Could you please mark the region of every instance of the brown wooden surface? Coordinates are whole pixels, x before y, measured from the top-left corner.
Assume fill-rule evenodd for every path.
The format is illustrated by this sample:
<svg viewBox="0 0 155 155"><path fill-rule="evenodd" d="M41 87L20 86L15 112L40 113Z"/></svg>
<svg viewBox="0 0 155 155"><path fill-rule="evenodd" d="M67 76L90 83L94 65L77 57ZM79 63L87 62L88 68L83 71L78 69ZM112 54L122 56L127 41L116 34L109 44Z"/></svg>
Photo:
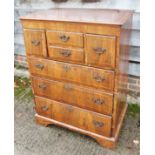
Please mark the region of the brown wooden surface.
<svg viewBox="0 0 155 155"><path fill-rule="evenodd" d="M54 59L52 60L57 60L66 62L79 63L81 64L84 63L84 53L83 49L73 48L66 48L55 46L48 46L48 52L49 58Z"/></svg>
<svg viewBox="0 0 155 155"><path fill-rule="evenodd" d="M116 57L117 65L116 64L117 70L115 74L115 87L114 92L118 92L114 94L114 104L113 121L113 134L115 134L117 127L119 124L122 111L126 106L127 102L127 97L128 92L127 90L128 80L128 76L127 72L128 68L129 61L128 63L129 51L129 44L130 40L131 30L127 29L126 30L127 25L131 25L132 20L132 16L131 15L122 27L121 30L121 34L117 41L117 49L118 53Z"/></svg>
<svg viewBox="0 0 155 155"><path fill-rule="evenodd" d="M87 130L84 130L68 124L58 121L57 121L53 119L51 119L47 117L42 116L38 114L35 114L36 123L38 123L39 124L47 127L49 124L53 124L61 126L73 131L76 131L89 136L95 139L101 146L106 147L112 149L114 149L116 146L116 139L113 137L107 137L91 132Z"/></svg>
<svg viewBox="0 0 155 155"><path fill-rule="evenodd" d="M66 46L69 47L79 47L79 48L81 47L82 49L83 45L83 34L81 33L76 33L61 31L50 31L48 30L46 31L47 39L48 46L53 45L65 46L66 48Z"/></svg>
<svg viewBox="0 0 155 155"><path fill-rule="evenodd" d="M105 93L102 91L98 91L93 89L89 89L84 87L80 87L76 85L73 85L69 83L65 83L56 81L50 80L34 77L32 77L32 82L34 93L37 95L42 96L55 100L80 107L86 109L90 110L104 114L110 115L112 114L113 100L113 95L111 94Z"/></svg>
<svg viewBox="0 0 155 155"><path fill-rule="evenodd" d="M36 112L40 115L42 115L46 117L49 117L53 119L79 128L93 132L104 136L110 137L111 135L111 117L109 116L103 115L89 111L79 108L69 105L51 100L45 99L46 98L35 97L36 105ZM50 115L46 113L48 112L44 113L45 109L42 108L42 106L47 106L47 111L52 114Z"/></svg>
<svg viewBox="0 0 155 155"><path fill-rule="evenodd" d="M89 66L89 64L93 66L101 67L110 69L114 69L115 67L115 61L116 43L116 37L114 36L108 36L96 35L86 34L85 37L85 48L86 62Z"/></svg>
<svg viewBox="0 0 155 155"><path fill-rule="evenodd" d="M77 128L74 126L69 125L62 122L61 122L51 119L48 118L37 114L35 115L36 121L39 124L46 126L50 124L54 124L59 125L63 127L67 128L71 130L79 132L87 135L90 136L96 140L101 146L109 148L113 148L112 149L116 147L116 142L118 141L118 137L120 132L124 117L125 117L125 115L127 108L127 103L126 105L122 110L121 114L119 115L121 115L118 126L116 127L116 131L114 135L111 137L107 137L91 132L87 131L89 130L85 130L78 128Z"/></svg>
<svg viewBox="0 0 155 155"><path fill-rule="evenodd" d="M29 29L43 29L50 30L61 31L81 33L86 33L107 35L111 35L120 36L120 31L121 27L116 25L110 25L92 24L79 23L65 22L56 21L54 22L49 21L31 20L22 20L23 29L24 28Z"/></svg>
<svg viewBox="0 0 155 155"><path fill-rule="evenodd" d="M113 91L114 85L114 72L95 68L91 67L87 67L85 66L72 64L59 62L51 60L43 59L38 58L38 59L30 57L28 59L30 71L33 74L47 77L52 79L59 80L76 83L79 84L87 86L92 86L96 88L102 88L106 90ZM35 67L40 64L44 66L44 68L42 69Z"/></svg>
<svg viewBox="0 0 155 155"><path fill-rule="evenodd" d="M53 9L45 11L34 13L21 17L20 18L20 19L37 20L41 20L46 21L44 20L51 21L57 21L70 22L91 23L98 24L96 23L104 24L119 25L123 25L131 14L132 14L133 11L126 10L122 10L100 9L78 9L74 8L74 9L65 8L63 9Z"/></svg>
<svg viewBox="0 0 155 155"><path fill-rule="evenodd" d="M122 110L121 115L118 126L116 127L116 131L112 137L107 137L91 132L89 132L89 131L78 128L77 128L74 126L69 125L62 122L57 121L52 119L50 119L47 117L42 116L37 114L35 114L36 121L37 123L42 125L47 126L50 124L54 124L59 125L63 127L67 128L71 130L79 132L87 135L90 136L96 140L101 146L109 148L113 148L112 149L116 147L116 142L118 141L118 137L120 132L124 117L125 117L125 115L127 108L127 103L126 106Z"/></svg>
<svg viewBox="0 0 155 155"><path fill-rule="evenodd" d="M57 124L70 129L81 132L94 138L103 146L110 148L115 146L127 107L126 101L127 97L127 76L126 72L128 68L128 64L127 59L129 50L127 45L129 44L130 32L126 27L131 24L132 11L93 9L54 9L21 17L22 24L24 29L24 34L26 50L28 58L29 69L31 74L33 90L36 97L36 121L40 124L47 126L49 124Z"/></svg>
<svg viewBox="0 0 155 155"><path fill-rule="evenodd" d="M36 29L35 30L31 29L24 29L24 36L26 51L27 55L31 55L42 56L46 57L47 55L46 40L45 36L45 32L44 30L40 30Z"/></svg>

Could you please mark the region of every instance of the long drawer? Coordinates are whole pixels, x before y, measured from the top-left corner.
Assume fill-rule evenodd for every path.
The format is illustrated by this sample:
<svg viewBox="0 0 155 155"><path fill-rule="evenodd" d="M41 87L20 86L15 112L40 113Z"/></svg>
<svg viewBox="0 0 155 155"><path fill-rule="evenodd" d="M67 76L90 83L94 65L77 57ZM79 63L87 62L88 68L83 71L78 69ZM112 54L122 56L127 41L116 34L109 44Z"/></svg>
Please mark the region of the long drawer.
<svg viewBox="0 0 155 155"><path fill-rule="evenodd" d="M105 136L110 137L111 135L111 124L112 118L113 117L100 114L90 111L79 108L69 105L55 101L44 98L38 97L36 95L35 99L36 105L36 112L40 115L65 123L82 129Z"/></svg>
<svg viewBox="0 0 155 155"><path fill-rule="evenodd" d="M51 60L43 59L39 58L29 57L28 59L30 71L33 74L42 76L47 77L53 79L60 80L68 82L71 82L87 86L93 86L91 87L101 88L106 90L113 91L114 85L114 73L113 71L109 71L85 66L73 64L59 62Z"/></svg>
<svg viewBox="0 0 155 155"><path fill-rule="evenodd" d="M90 89L67 83L50 80L42 79L43 78L32 77L32 84L34 89L34 93L37 95L42 96L59 101L63 102L83 108L101 113L110 115L112 114L113 100L113 95L108 93L104 93L103 91L97 91L93 89Z"/></svg>

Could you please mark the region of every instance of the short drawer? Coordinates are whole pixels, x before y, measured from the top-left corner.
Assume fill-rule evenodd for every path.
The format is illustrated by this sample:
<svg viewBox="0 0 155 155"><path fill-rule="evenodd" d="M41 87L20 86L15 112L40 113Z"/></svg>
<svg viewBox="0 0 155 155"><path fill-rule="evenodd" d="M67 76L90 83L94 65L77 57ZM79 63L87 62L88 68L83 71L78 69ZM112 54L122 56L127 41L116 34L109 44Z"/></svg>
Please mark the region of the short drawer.
<svg viewBox="0 0 155 155"><path fill-rule="evenodd" d="M94 68L80 65L66 63L50 60L38 58L39 59L30 57L28 59L29 64L29 68L31 73L36 75L43 76L53 79L65 81L92 87L105 89L106 90L113 91L114 85L114 72L101 69Z"/></svg>
<svg viewBox="0 0 155 155"><path fill-rule="evenodd" d="M112 114L113 100L113 95L102 91L98 91L93 89L89 89L84 87L79 87L79 86L68 83L59 82L57 81L49 80L33 77L32 76L32 81L34 92L37 95L42 96L59 101L60 101L73 105L90 110L101 113L110 115Z"/></svg>
<svg viewBox="0 0 155 155"><path fill-rule="evenodd" d="M45 36L45 32L44 30L30 29L24 29L24 36L26 51L27 55L31 55L42 56L46 57L47 55L46 40Z"/></svg>
<svg viewBox="0 0 155 155"><path fill-rule="evenodd" d="M69 62L74 62L83 63L84 61L84 53L83 49L79 49L67 48L62 48L54 46L49 46L48 49L48 53L49 57L55 60L57 60Z"/></svg>
<svg viewBox="0 0 155 155"><path fill-rule="evenodd" d="M109 116L104 115L96 113L76 107L62 103L44 98L39 97L35 97L36 107L36 112L40 115L51 118L57 121L65 123L79 128L98 134L109 137L111 136L111 124L112 118Z"/></svg>
<svg viewBox="0 0 155 155"><path fill-rule="evenodd" d="M53 45L58 45L70 47L83 47L83 34L81 33L66 32L60 31L51 31L47 30L46 32L47 38L48 46Z"/></svg>
<svg viewBox="0 0 155 155"><path fill-rule="evenodd" d="M86 34L85 37L85 47L86 59L86 63L92 66L95 66L103 68L114 69L115 67L115 62L116 44L116 37L114 36L110 36L96 35Z"/></svg>

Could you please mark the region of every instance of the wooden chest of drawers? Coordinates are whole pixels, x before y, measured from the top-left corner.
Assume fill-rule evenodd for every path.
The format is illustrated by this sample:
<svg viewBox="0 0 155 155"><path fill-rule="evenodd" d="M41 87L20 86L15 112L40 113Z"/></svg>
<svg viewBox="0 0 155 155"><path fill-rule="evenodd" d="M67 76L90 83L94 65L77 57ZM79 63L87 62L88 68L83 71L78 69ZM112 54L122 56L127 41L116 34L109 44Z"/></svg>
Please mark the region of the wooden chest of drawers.
<svg viewBox="0 0 155 155"><path fill-rule="evenodd" d="M29 69L31 76L33 92L35 96L35 103L36 113L35 117L37 123L47 126L49 124L56 124L90 136L94 138L103 146L110 148L116 147L115 146L127 107L126 99L127 93L127 80L128 58L128 48L130 33L129 27L130 29L132 18L132 11L111 10L67 9L54 9L38 13L34 13L20 18L22 22L24 33L25 44Z"/></svg>

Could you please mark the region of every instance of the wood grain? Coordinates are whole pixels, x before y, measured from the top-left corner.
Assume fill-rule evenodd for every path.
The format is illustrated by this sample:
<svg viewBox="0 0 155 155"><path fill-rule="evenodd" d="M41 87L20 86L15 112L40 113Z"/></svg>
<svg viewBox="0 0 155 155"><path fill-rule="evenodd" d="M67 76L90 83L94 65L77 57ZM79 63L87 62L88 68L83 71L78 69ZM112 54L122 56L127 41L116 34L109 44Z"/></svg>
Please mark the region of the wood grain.
<svg viewBox="0 0 155 155"><path fill-rule="evenodd" d="M105 93L105 92L92 89L90 89L83 87L79 87L79 86L68 83L66 83L50 80L40 78L36 77L32 77L32 82L34 93L39 96L42 96L55 100L80 107L86 109L104 114L110 115L112 114L113 104L113 95L111 94Z"/></svg>
<svg viewBox="0 0 155 155"><path fill-rule="evenodd" d="M90 131L81 129L74 126L72 126L68 124L62 123L64 122L57 121L53 119L36 114L35 115L36 121L38 124L46 126L50 124L54 124L70 129L70 130L79 132L83 134L85 134L95 139L101 146L112 149L116 148L117 140L118 142L118 137L120 132L124 117L125 117L125 115L127 108L127 104L122 111L119 124L116 129L115 135L111 137L107 137L91 132Z"/></svg>
<svg viewBox="0 0 155 155"><path fill-rule="evenodd" d="M78 23L66 22L54 21L56 22L49 21L31 20L22 20L22 24L24 28L29 29L43 29L48 30L61 31L81 33L99 34L107 35L111 35L120 36L120 33L121 27L116 25L112 25L96 24L92 24Z"/></svg>
<svg viewBox="0 0 155 155"><path fill-rule="evenodd" d="M114 69L115 67L115 61L116 43L116 38L115 36L111 36L95 35L86 34L85 37L85 46L86 60L86 64L94 66L106 68L110 69Z"/></svg>
<svg viewBox="0 0 155 155"><path fill-rule="evenodd" d="M62 61L67 62L76 63L83 64L84 62L84 54L85 56L83 49L79 48L71 48L67 47L67 48L56 46L48 46L48 52L49 58L50 58L54 60Z"/></svg>
<svg viewBox="0 0 155 155"><path fill-rule="evenodd" d="M87 86L91 87L100 88L110 91L113 91L114 87L114 72L95 68L91 67L87 67L85 66L72 64L60 62L55 61L51 60L36 58L29 57L28 60L29 64L30 72L35 75L44 76L52 79L65 81L67 82L71 82ZM44 66L43 69L42 69L35 67L38 65L40 65Z"/></svg>
<svg viewBox="0 0 155 155"><path fill-rule="evenodd" d="M132 15L132 11L119 10L93 9L95 10L85 9L51 9L53 10L44 11L40 13L34 13L20 18L24 29L24 36L29 68L31 74L32 84L32 88L35 95L36 109L36 122L45 126L49 124L56 124L90 136L103 146L110 148L115 148L118 137L127 108L127 86L128 54L129 50L128 45L130 38L130 31L127 27L131 27Z"/></svg>
<svg viewBox="0 0 155 155"><path fill-rule="evenodd" d="M114 100L114 104L113 121L113 134L115 134L117 127L119 124L120 120L122 116L121 114L125 106L126 108L127 106L127 99L128 91L127 87L128 83L128 76L127 72L129 63L128 61L129 53L129 44L131 32L131 30L125 28L129 26L131 26L132 22L132 14L126 21L126 23L122 26L121 33L121 34L117 41L117 55L116 59L117 63L116 68L117 66L117 71L115 74L115 86L114 93L115 91ZM128 26L126 26L127 24Z"/></svg>
<svg viewBox="0 0 155 155"><path fill-rule="evenodd" d="M79 48L81 47L82 49L83 45L83 34L81 33L76 33L61 31L48 31L50 30L46 31L47 39L48 46L49 45L56 45L68 47L79 47Z"/></svg>
<svg viewBox="0 0 155 155"><path fill-rule="evenodd" d="M133 11L129 10L124 10L100 9L80 9L76 8L72 9L66 8L68 9L62 8L64 9L52 9L45 11L34 13L24 16L20 17L20 19L24 20L28 19L29 20L35 20L52 21L56 21L69 22L88 23L100 24L123 25L130 16L131 15Z"/></svg>
<svg viewBox="0 0 155 155"><path fill-rule="evenodd" d="M94 133L97 133L104 136L110 137L111 135L111 118L110 116L102 115L89 111L79 108L69 105L51 100L45 99L46 98L35 97L36 105L36 111L37 113L46 117L49 117L49 115L45 115L47 114L43 111L41 106L45 105L48 109L47 111L52 114L51 115L50 118L54 119L54 120L68 124L82 129L90 131Z"/></svg>
<svg viewBox="0 0 155 155"><path fill-rule="evenodd" d="M46 57L47 55L47 50L46 43L45 32L44 30L40 30L36 29L35 30L29 29L24 29L24 36L26 51L27 55L33 55Z"/></svg>

